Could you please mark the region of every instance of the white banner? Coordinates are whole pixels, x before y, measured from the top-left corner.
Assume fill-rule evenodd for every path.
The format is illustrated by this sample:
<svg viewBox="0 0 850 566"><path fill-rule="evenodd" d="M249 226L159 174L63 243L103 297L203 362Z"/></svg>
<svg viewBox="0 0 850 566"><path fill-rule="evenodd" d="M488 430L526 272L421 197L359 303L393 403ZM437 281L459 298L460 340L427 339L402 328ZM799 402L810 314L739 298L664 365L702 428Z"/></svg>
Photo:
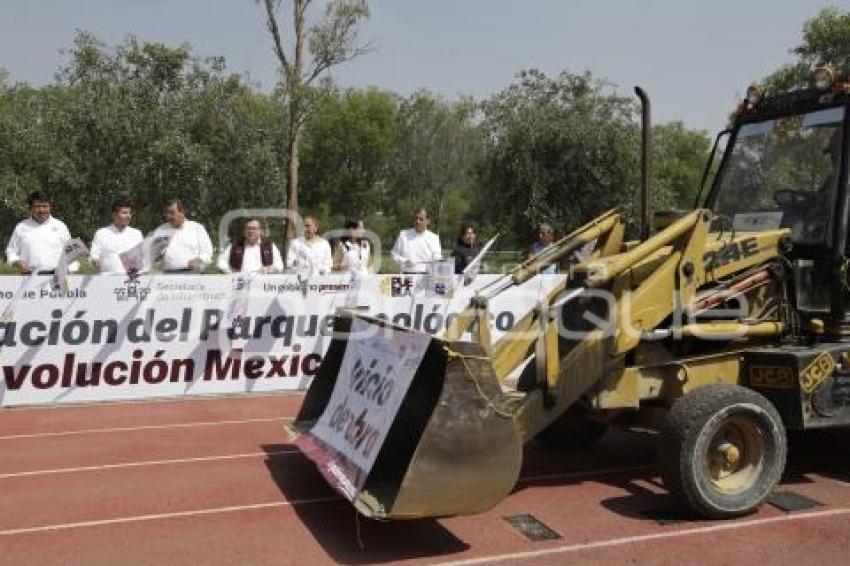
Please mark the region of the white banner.
<svg viewBox="0 0 850 566"><path fill-rule="evenodd" d="M331 457L323 460L328 469L323 471L352 501L362 489L432 337L427 334L387 329L379 333L361 319L354 319L350 338L340 366L339 378L325 410L310 432L330 449Z"/></svg>
<svg viewBox="0 0 850 566"><path fill-rule="evenodd" d="M434 335L443 333L477 290L497 276L480 276L467 288L428 276L374 275L361 278L352 290L348 273L305 279L295 275L261 275L247 281L230 275L171 275L143 276L133 280L120 276L69 276L67 290L54 290L50 276L0 278L0 396L0 407L28 405L307 388L331 340L334 313L338 307L353 306L365 313ZM519 287L502 294L491 301L492 333L496 340L561 280L561 276L539 276Z"/></svg>

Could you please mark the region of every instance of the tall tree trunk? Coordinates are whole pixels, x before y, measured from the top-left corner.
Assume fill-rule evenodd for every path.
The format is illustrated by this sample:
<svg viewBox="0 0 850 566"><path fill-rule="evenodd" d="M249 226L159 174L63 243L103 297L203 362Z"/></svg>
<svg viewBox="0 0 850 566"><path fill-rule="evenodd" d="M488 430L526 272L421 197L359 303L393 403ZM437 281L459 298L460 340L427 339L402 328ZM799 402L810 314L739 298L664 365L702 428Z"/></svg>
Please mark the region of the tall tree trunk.
<svg viewBox="0 0 850 566"><path fill-rule="evenodd" d="M299 212L298 196L299 180L299 158L298 147L300 136L300 128L296 125L290 124L289 128L287 144L288 164L288 171L286 193L286 204L287 210L295 213ZM287 243L295 236L295 225L292 221L287 221L286 239Z"/></svg>
<svg viewBox="0 0 850 566"><path fill-rule="evenodd" d="M289 110L288 155L288 176L286 205L289 211L299 213L299 170L300 164L298 148L303 121L302 110L302 98L305 94L302 75L304 62L304 54L307 30L305 24L306 10L310 0L294 0L293 5L293 16L295 39L295 46L292 64L289 70L291 75L288 79L290 90ZM295 236L295 227L291 221L287 223L287 242Z"/></svg>

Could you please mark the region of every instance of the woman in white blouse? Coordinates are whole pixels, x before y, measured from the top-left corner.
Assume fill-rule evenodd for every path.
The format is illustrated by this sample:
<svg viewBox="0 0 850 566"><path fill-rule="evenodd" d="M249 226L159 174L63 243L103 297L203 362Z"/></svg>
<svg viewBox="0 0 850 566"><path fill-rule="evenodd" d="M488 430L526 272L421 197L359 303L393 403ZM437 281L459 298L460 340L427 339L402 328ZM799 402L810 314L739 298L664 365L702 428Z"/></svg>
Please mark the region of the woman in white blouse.
<svg viewBox="0 0 850 566"><path fill-rule="evenodd" d="M350 236L342 238L336 246L335 265L338 271L363 274L371 273L372 259L370 243L364 236L365 227L363 220L349 220L344 227L350 232Z"/></svg>

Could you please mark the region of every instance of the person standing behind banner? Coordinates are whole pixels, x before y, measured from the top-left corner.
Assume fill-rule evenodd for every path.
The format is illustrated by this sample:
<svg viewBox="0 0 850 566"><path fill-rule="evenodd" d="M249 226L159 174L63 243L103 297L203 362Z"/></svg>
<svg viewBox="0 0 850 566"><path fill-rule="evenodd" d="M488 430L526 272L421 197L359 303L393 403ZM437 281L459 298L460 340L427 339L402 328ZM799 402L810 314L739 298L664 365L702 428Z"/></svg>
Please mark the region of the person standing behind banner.
<svg viewBox="0 0 850 566"><path fill-rule="evenodd" d="M400 231L391 252L392 258L404 273L419 274L429 272L429 264L442 259L442 252L439 237L428 229L430 221L427 211L423 208L419 208L415 214L413 228Z"/></svg>
<svg viewBox="0 0 850 566"><path fill-rule="evenodd" d="M287 268L293 268L299 272L305 272L311 275L323 275L331 272L333 264L332 252L329 243L323 238L318 236L319 224L313 215L304 216L304 237L295 238L291 241L287 256Z"/></svg>
<svg viewBox="0 0 850 566"><path fill-rule="evenodd" d="M6 250L6 261L16 267L21 274L29 275L34 272L43 275L53 275L63 252L63 245L72 239L65 223L51 215L52 205L49 197L44 191L36 191L27 196L27 201L30 217L18 223L14 229ZM76 272L80 264L75 261L69 265L69 272Z"/></svg>
<svg viewBox="0 0 850 566"><path fill-rule="evenodd" d="M530 255L533 256L537 255L543 251L551 245L554 239L554 231L551 225L544 223L538 224L537 240L530 245ZM557 273L557 266L553 263L539 272L542 274L553 274Z"/></svg>
<svg viewBox="0 0 850 566"><path fill-rule="evenodd" d="M154 238L168 238L169 242L162 257L162 270L167 273L195 273L199 272L212 261L213 248L208 233L202 225L186 218L183 203L179 200L175 199L168 202L164 209L164 217L166 222L158 227L154 233Z"/></svg>
<svg viewBox="0 0 850 566"><path fill-rule="evenodd" d="M244 236L238 238L224 249L218 259L218 266L224 273L271 273L283 271L283 261L279 249L271 240L264 237L260 221L256 218L250 218L244 223Z"/></svg>
<svg viewBox="0 0 850 566"><path fill-rule="evenodd" d="M346 229L350 231L350 236L342 238L336 247L335 264L337 270L350 273L367 274L372 272L372 259L370 242L364 236L365 228L363 220L349 220L346 224Z"/></svg>
<svg viewBox="0 0 850 566"><path fill-rule="evenodd" d="M477 232L474 224L470 223L463 223L461 227L456 243L452 253L455 259L455 274L462 274L467 265L480 253L482 248L479 244L477 237Z"/></svg>
<svg viewBox="0 0 850 566"><path fill-rule="evenodd" d="M140 230L130 226L132 215L132 208L130 202L125 199L117 199L112 206L112 223L108 226L97 230L93 238L89 255L91 260L99 269L101 274L118 275L126 275L126 270L118 254L126 252L143 241L143 236Z"/></svg>

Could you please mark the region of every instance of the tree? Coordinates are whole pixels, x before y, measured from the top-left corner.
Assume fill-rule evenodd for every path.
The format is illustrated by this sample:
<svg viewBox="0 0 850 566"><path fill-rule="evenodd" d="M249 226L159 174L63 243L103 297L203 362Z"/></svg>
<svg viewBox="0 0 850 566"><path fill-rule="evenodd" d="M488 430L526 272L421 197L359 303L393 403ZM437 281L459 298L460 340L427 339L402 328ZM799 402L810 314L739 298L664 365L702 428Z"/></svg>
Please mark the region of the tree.
<svg viewBox="0 0 850 566"><path fill-rule="evenodd" d="M538 70L521 71L514 84L482 103L485 146L478 187L477 215L493 227L499 226L505 233L505 243L526 244L536 222L547 221L561 233L613 206L625 206L628 218L635 218L639 171L639 130L636 124L636 105L634 100L616 95L608 84L593 78L589 73L578 75L563 72L551 78Z"/></svg>
<svg viewBox="0 0 850 566"><path fill-rule="evenodd" d="M303 201L311 211L329 209L321 214L326 225L340 226L347 217L373 217L381 208L381 188L385 185L389 167L390 155L397 135L398 104L395 95L375 89L341 91L332 88L316 99L315 110L305 124L302 147L302 179L311 189Z"/></svg>
<svg viewBox="0 0 850 566"><path fill-rule="evenodd" d="M817 65L824 63L831 64L837 72L844 76L850 76L850 13L833 7L822 9L814 18L804 22L802 30L803 42L790 51L798 60L781 67L764 79L765 88L774 92L806 87L811 84L814 71Z"/></svg>
<svg viewBox="0 0 850 566"><path fill-rule="evenodd" d="M484 144L476 206L478 216L506 232L505 241L523 246L534 233L533 227L541 222L551 223L561 235L613 206L622 209L633 233L639 216L640 134L636 100L617 95L609 83L596 79L588 73L577 75L563 72L552 78L535 69L519 73L517 80L505 90L482 103ZM653 126L653 209L692 208L708 153L709 141L704 132L689 130L680 122Z"/></svg>
<svg viewBox="0 0 850 566"><path fill-rule="evenodd" d="M131 198L135 209L134 223L146 231L160 223L161 204L169 198L180 198L189 205L192 216L214 231L224 213L235 208L268 206L278 195L283 180L281 111L270 96L252 91L238 75L228 74L221 58L195 59L187 46L171 47L155 43L142 43L131 37L111 50L90 34L80 32L68 52L69 60L59 71L56 84L40 88L0 85L0 228L5 236L25 213L24 195L41 187L51 191L58 215L67 221L73 234L88 239L96 228L109 221L109 203L118 196Z"/></svg>
<svg viewBox="0 0 850 566"><path fill-rule="evenodd" d="M329 68L350 60L366 52L365 46L357 45L357 33L360 22L370 14L365 0L331 0L327 3L324 15L320 22L308 29L308 12L313 0L292 0L292 21L291 39L285 36L278 22L281 4L281 0L262 0L265 10L267 27L273 42L273 49L280 66L280 82L282 101L286 109L286 151L287 171L286 204L289 211L299 211L299 141L304 122L311 113L315 100L314 84ZM287 230L287 241L293 234L293 227L290 223ZM291 48L287 50L285 40L290 40Z"/></svg>
<svg viewBox="0 0 850 566"><path fill-rule="evenodd" d="M452 103L421 89L400 102L399 122L385 198L386 208L405 223L409 222L415 207L424 206L429 210L432 218L432 230L445 232L445 227L452 231L466 213L470 204L470 195L475 184L476 166L480 159L481 145L481 133L474 122L476 107L472 99L465 99Z"/></svg>
<svg viewBox="0 0 850 566"><path fill-rule="evenodd" d="M680 120L670 123L655 125L653 129L653 205L655 210L675 209L687 210L693 207L710 150L710 140L704 130L688 130Z"/></svg>

